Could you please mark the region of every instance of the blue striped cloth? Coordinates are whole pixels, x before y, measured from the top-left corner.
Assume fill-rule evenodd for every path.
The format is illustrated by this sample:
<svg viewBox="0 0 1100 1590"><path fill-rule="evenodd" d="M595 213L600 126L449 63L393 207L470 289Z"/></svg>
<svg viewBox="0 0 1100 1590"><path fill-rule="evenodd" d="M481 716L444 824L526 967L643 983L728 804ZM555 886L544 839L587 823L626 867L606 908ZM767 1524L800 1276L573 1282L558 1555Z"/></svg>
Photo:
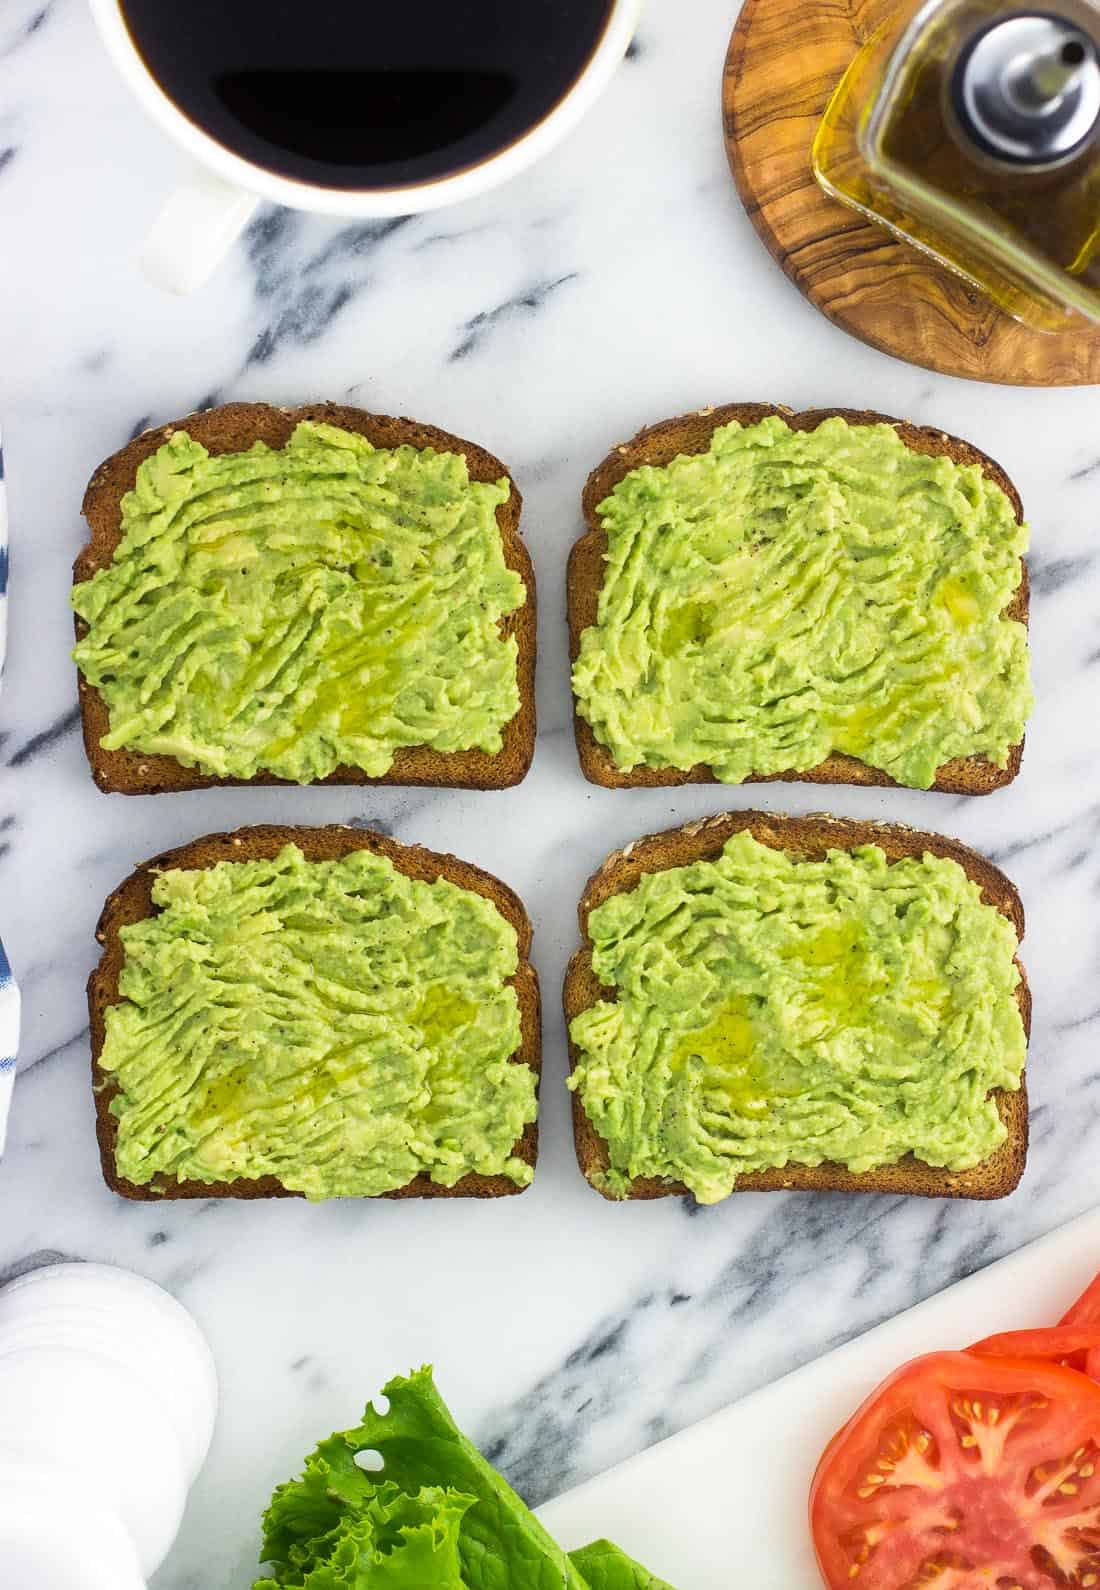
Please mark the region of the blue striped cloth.
<svg viewBox="0 0 1100 1590"><path fill-rule="evenodd" d="M20 1027L20 996L3 949L0 943L0 1153L3 1149L9 1103L14 1079ZM8 543L2 444L0 444L0 679L2 675L6 635L6 599L8 568Z"/></svg>

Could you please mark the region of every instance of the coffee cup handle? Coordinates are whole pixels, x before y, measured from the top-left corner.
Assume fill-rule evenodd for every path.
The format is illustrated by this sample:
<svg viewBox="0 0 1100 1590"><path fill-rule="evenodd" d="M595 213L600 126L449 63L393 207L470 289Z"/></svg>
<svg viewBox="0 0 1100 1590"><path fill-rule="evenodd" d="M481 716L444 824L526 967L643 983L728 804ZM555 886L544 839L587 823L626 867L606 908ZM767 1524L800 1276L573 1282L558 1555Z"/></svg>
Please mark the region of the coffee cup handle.
<svg viewBox="0 0 1100 1590"><path fill-rule="evenodd" d="M187 295L208 281L259 205L258 197L230 184L196 164L188 178L170 196L148 233L140 258L144 273L154 284L174 294Z"/></svg>

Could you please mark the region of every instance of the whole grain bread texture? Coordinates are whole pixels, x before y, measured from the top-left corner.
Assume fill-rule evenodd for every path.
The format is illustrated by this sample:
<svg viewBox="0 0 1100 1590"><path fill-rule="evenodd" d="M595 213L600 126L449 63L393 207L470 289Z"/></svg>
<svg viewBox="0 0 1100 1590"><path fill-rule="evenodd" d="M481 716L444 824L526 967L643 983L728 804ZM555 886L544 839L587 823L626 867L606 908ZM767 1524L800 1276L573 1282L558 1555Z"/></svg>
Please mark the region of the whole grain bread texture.
<svg viewBox="0 0 1100 1590"><path fill-rule="evenodd" d="M900 825L838 818L825 814L796 817L749 810L723 814L640 839L610 855L588 881L577 911L584 946L570 960L564 981L563 1002L567 1027L574 1017L600 1000L615 1001L618 993L601 985L594 973L588 927L590 913L612 895L632 891L645 874L718 858L728 838L745 829L759 842L806 861L823 859L830 849L852 849L869 843L881 847L890 862L927 853L956 861L981 890L983 900L1008 918L1022 941L1025 923L1020 895L1009 879L984 857L953 839ZM910 1154L895 1164L859 1174L830 1162L814 1167L796 1165L744 1174L733 1191L777 1191L864 1192L988 1200L1004 1197L1016 1188L1025 1169L1028 1141L1028 1104L1024 1079L1018 1092L998 1091L995 1098L1008 1136L993 1156L969 1170L954 1172L928 1165ZM588 1120L579 1093L572 1094L575 1151L582 1173L602 1192L595 1179L609 1166L608 1145ZM641 1200L689 1193L683 1184L660 1178L637 1178L627 1197ZM1017 957L1020 980L1016 991L1026 1036L1030 1034L1031 999L1024 969ZM570 1039L570 1069L574 1069L580 1056Z"/></svg>
<svg viewBox="0 0 1100 1590"><path fill-rule="evenodd" d="M376 448L415 447L463 454L472 481L491 483L508 477L512 495L496 509L506 565L521 576L527 590L524 605L501 620L502 637L516 637L520 709L504 728L502 750L494 755L477 749L444 753L425 746L398 748L388 773L375 779L352 766L340 766L319 783L337 785L389 785L500 789L517 785L529 771L535 744L536 591L532 561L519 532L522 498L505 464L484 449L438 428L408 419L373 414L354 407L322 402L288 410L260 403L236 403L199 412L140 434L97 468L85 492L82 508L92 536L73 564L74 584L87 580L110 563L121 538L121 500L134 486L138 467L177 431L185 430L213 455L244 451L260 440L273 448L283 448L298 423L312 420L362 435ZM126 748L106 751L99 743L109 728L108 708L101 694L78 670L78 690L85 748L96 785L107 793L150 794L225 785L279 785L291 782L263 772L247 780L215 777L165 755L153 755ZM78 641L88 627L77 617Z"/></svg>
<svg viewBox="0 0 1100 1590"><path fill-rule="evenodd" d="M95 932L104 952L87 985L96 1125L103 1175L108 1186L122 1197L146 1202L168 1199L302 1197L272 1176L215 1183L157 1178L148 1184L135 1184L117 1175L115 1153L118 1123L109 1106L120 1090L114 1074L102 1071L98 1062L104 1046L106 1010L121 1002L119 983L124 960L122 928L158 913L151 894L157 874L167 870L212 867L219 863L275 858L287 844L296 844L309 862L336 860L361 849L388 858L397 871L429 884L441 878L486 897L516 930L520 963L511 981L519 1004L521 1043L511 1062L529 1066L539 1078L541 1066L541 1016L538 978L530 959L532 928L521 898L493 875L454 856L400 843L373 831L338 825L316 827L264 825L204 836L145 861L118 886L105 903ZM469 1174L449 1188L421 1174L401 1188L381 1195L386 1198L501 1197L525 1191L508 1177ZM537 1160L538 1124L528 1124L512 1152L533 1167Z"/></svg>
<svg viewBox="0 0 1100 1590"><path fill-rule="evenodd" d="M959 465L975 464L1005 492L1021 524L1024 510L1017 490L1001 466L967 442L930 427L920 427L873 411L838 408L795 412L779 404L737 403L698 411L643 428L630 441L615 448L589 476L581 499L587 531L572 547L568 563L567 606L571 661L577 659L582 631L596 623L608 540L595 510L625 476L642 465L665 466L678 456L706 452L714 430L735 421L746 427L778 414L792 430L810 431L834 415L853 425L891 424L907 447L917 453L948 456ZM720 782L705 763L686 769L640 766L626 772L617 766L609 748L600 742L574 702L574 731L582 772L590 782L609 788L672 786ZM953 759L940 766L932 788L942 792L983 795L1009 784L1019 772L1024 741L1011 750L1005 769L980 756ZM890 775L846 753L834 752L812 769L751 776L745 782L783 781L899 787ZM1021 558L1019 584L1003 615L1028 625L1029 591L1026 563Z"/></svg>

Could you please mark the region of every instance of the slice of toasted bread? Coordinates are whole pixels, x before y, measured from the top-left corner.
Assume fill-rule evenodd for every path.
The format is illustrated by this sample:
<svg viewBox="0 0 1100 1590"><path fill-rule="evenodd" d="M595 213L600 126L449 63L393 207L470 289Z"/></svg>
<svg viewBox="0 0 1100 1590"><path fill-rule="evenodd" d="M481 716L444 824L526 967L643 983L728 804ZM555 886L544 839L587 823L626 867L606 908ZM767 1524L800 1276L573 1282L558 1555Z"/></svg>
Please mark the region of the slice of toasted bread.
<svg viewBox="0 0 1100 1590"><path fill-rule="evenodd" d="M1009 918L1021 940L1025 929L1022 903L1014 885L984 857L954 840L901 825L836 818L823 813L799 818L748 810L723 814L641 839L610 855L588 882L578 908L580 930L586 946L572 956L564 981L563 1000L566 1023L600 1000L615 1000L617 993L602 986L594 974L588 928L589 914L610 896L634 889L644 874L717 858L731 835L747 829L757 841L804 860L822 860L829 849L849 849L872 843L881 847L890 862L926 853L955 860L981 889L983 900ZM978 1166L957 1173L930 1166L910 1155L890 1166L859 1174L830 1162L814 1167L789 1166L742 1175L736 1183L735 1192L793 1190L891 1193L950 1198L995 1199L1008 1195L1019 1183L1025 1166L1028 1140L1028 1105L1024 1082L1018 1092L998 1091L997 1104L1008 1135L996 1153ZM581 1171L592 1184L609 1165L608 1145L590 1123L578 1092L572 1095L575 1150ZM683 1184L659 1178L636 1178L628 1197L645 1199L689 1193ZM1024 970L1017 958L1020 977L1017 993L1025 1034L1030 1034L1031 1000ZM569 1041L571 1071L579 1061L576 1047Z"/></svg>
<svg viewBox="0 0 1100 1590"><path fill-rule="evenodd" d="M157 913L151 893L157 873L174 868L210 868L218 863L273 858L288 844L297 844L308 861L333 860L362 849L387 857L396 869L411 878L431 883L441 878L486 897L516 930L520 963L510 981L518 997L522 1044L511 1060L541 1073L541 1024L539 983L529 957L533 930L520 897L494 876L456 857L400 843L374 832L340 825L317 827L264 825L208 835L150 859L135 870L106 900L95 934L104 952L88 983L93 1088L103 1175L109 1187L125 1198L144 1201L190 1198L257 1198L302 1196L272 1177L216 1183L161 1180L143 1186L121 1178L116 1170L115 1149L118 1123L109 1106L119 1090L115 1076L100 1069L107 1008L120 1002L119 980L125 958L120 929ZM449 1188L421 1175L383 1197L500 1197L524 1191L505 1175L469 1174ZM538 1126L531 1122L515 1145L514 1154L533 1167L537 1159Z"/></svg>
<svg viewBox="0 0 1100 1590"><path fill-rule="evenodd" d="M665 466L678 456L706 452L714 430L735 421L746 427L773 415L779 415L794 430L813 430L826 419L837 415L852 425L891 424L909 449L922 454L948 456L960 465L975 464L1006 493L1021 524L1024 510L1015 487L1000 465L968 443L929 427L916 426L876 412L838 408L794 412L780 405L743 403L705 409L644 428L630 441L615 448L589 476L581 501L588 530L572 547L568 563L567 602L571 660L576 661L582 632L596 622L608 540L595 510L625 476L642 465ZM640 766L624 772L574 704L574 730L581 768L588 781L609 788L669 786L720 782L705 763L686 769ZM1007 766L1002 769L984 757L974 756L947 761L939 768L932 789L981 796L1012 782L1020 769L1023 741L1010 751ZM888 774L848 754L834 752L813 769L752 776L745 782L789 781L898 787ZM1029 600L1027 566L1021 558L1020 582L1004 615L1027 625Z"/></svg>
<svg viewBox="0 0 1100 1590"><path fill-rule="evenodd" d="M121 499L134 485L138 467L176 431L185 430L212 454L243 451L259 440L276 449L284 446L299 421L315 421L363 435L377 448L416 447L463 454L471 480L490 484L511 476L503 463L481 447L429 425L326 402L287 410L260 403L236 403L194 414L141 434L98 467L86 490L82 509L92 535L74 563L74 583L85 581L110 562L121 539ZM522 498L513 480L510 498L496 510L506 565L521 576L527 591L524 605L500 621L503 637L516 637L520 709L504 728L502 750L495 754L474 750L443 753L426 746L398 748L388 774L374 779L355 767L340 766L319 783L330 784L427 786L491 789L512 787L525 777L533 757L536 734L534 678L536 657L536 593L532 562L519 532ZM106 750L99 743L109 730L109 711L101 693L78 672L78 686L85 748L96 784L107 793L150 794L223 785L276 785L290 782L265 772L247 780L214 777L165 755L152 755L130 749ZM88 626L76 619L77 639L82 638Z"/></svg>

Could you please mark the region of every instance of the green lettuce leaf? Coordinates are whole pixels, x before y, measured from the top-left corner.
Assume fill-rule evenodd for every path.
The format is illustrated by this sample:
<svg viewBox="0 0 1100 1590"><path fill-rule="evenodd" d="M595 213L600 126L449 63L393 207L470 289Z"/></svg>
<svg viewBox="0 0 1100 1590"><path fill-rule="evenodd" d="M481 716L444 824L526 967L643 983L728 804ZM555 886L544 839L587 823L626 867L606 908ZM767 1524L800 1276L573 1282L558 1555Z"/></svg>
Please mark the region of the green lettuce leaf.
<svg viewBox="0 0 1100 1590"><path fill-rule="evenodd" d="M276 1577L257 1581L254 1590L388 1590L423 1590L427 1585L443 1590L464 1590L459 1561L459 1533L462 1518L474 1499L434 1487L424 1487L414 1496L403 1493L393 1484L382 1484L357 1508L343 1508L339 1522L326 1532L306 1538L312 1507L301 1508L293 1486L281 1487L267 1513L285 1554L270 1556ZM265 1550L274 1550L265 1538Z"/></svg>
<svg viewBox="0 0 1100 1590"><path fill-rule="evenodd" d="M390 1409L382 1415L369 1403L361 1425L323 1440L307 1460L301 1477L278 1487L265 1514L261 1561L269 1566L270 1576L257 1581L252 1590L673 1590L610 1543L601 1540L569 1556L562 1551L513 1490L460 1431L434 1385L430 1367L394 1379L384 1389ZM355 1460L365 1452L378 1454L382 1465L369 1472Z"/></svg>
<svg viewBox="0 0 1100 1590"><path fill-rule="evenodd" d="M674 1590L667 1582L658 1578L628 1556L619 1548L607 1540L601 1540L570 1553L574 1566L581 1571L590 1590Z"/></svg>
<svg viewBox="0 0 1100 1590"><path fill-rule="evenodd" d="M458 1546L462 1590L590 1590L583 1576L514 1492L458 1428L435 1386L429 1367L406 1377L397 1377L384 1387L390 1410L383 1416L369 1403L360 1426L323 1440L307 1461L302 1477L278 1488L265 1515L261 1561L275 1566L274 1577L254 1585L254 1590L302 1586L302 1590L329 1590L329 1584L368 1589L367 1577L312 1581L303 1575L324 1561L316 1555L321 1540L340 1536L378 1493L393 1487L413 1498L431 1486L470 1500L459 1525ZM367 1473L356 1464L356 1454L378 1452L384 1465L378 1473ZM386 1583L379 1578L369 1580L369 1590Z"/></svg>

